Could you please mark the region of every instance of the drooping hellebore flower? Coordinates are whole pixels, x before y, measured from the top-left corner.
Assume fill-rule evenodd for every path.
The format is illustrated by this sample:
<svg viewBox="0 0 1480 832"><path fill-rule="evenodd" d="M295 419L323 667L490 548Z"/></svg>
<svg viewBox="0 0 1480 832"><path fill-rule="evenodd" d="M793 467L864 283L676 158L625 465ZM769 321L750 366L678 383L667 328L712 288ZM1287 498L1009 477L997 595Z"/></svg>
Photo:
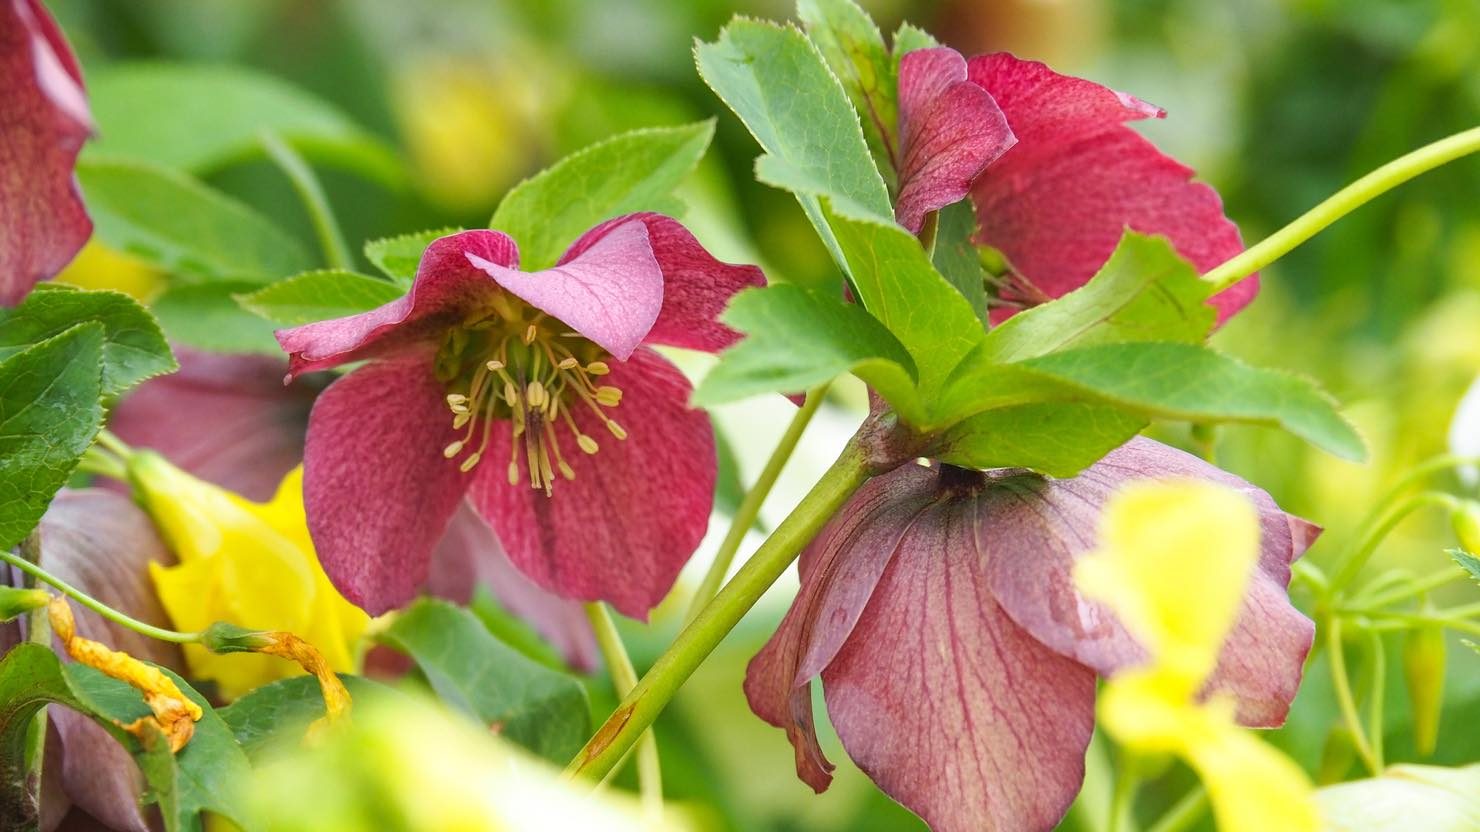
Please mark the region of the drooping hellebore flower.
<svg viewBox="0 0 1480 832"><path fill-rule="evenodd" d="M586 232L550 270L519 272L516 242L498 231L467 231L436 240L424 253L409 295L373 311L278 332L294 374L370 359L320 395L310 417L305 456L305 491L310 527L326 570L347 597L374 614L404 603L425 578L432 548L465 495L498 536L514 565L535 583L565 598L608 601L624 614L641 618L664 596L704 533L712 504L715 464L712 430L705 414L688 408L689 385L673 366L645 346L653 343L716 352L738 336L715 319L736 291L765 282L759 268L719 263L678 222L658 214L618 216Z"/></svg>
<svg viewBox="0 0 1480 832"><path fill-rule="evenodd" d="M1079 561L1074 570L1076 584L1084 594L1108 605L1147 649L1148 662L1116 673L1105 685L1099 705L1099 718L1108 733L1127 748L1146 753L1173 753L1187 760L1204 782L1220 829L1226 832L1313 832L1321 826L1310 781L1293 761L1238 727L1234 719L1235 703L1220 691L1199 702L1199 694L1216 665L1260 556L1260 519L1248 497L1216 484L1188 480L1132 484L1113 496L1104 510L1099 548Z"/></svg>
<svg viewBox="0 0 1480 832"><path fill-rule="evenodd" d="M78 64L56 23L38 0L0 0L0 121L0 307L17 304L37 282L52 278L72 259L90 235L93 227L79 195L74 174L76 157L93 126Z"/></svg>
<svg viewBox="0 0 1480 832"><path fill-rule="evenodd" d="M1095 677L1145 662L1147 650L1110 608L1079 593L1071 579L1075 560L1096 547L1100 511L1113 492L1129 481L1175 477L1220 483L1245 493L1259 509L1261 559L1207 688L1231 695L1244 725L1273 726L1282 722L1298 686L1314 627L1285 597L1291 565L1315 537L1317 528L1280 510L1265 492L1186 453L1137 437L1073 479L1053 480L1016 469L983 472L906 465L869 482L850 500L801 557L801 589L777 632L748 667L745 689L754 713L789 733L800 778L819 791L829 785L831 768L814 736L810 681L820 675L830 718L849 756L886 792L939 830L1027 830L1052 828L1078 793L1094 717Z"/></svg>
<svg viewBox="0 0 1480 832"><path fill-rule="evenodd" d="M993 320L1003 320L1019 308L1059 297L1086 283L1106 261L1126 230L1163 235L1201 272L1210 269L1243 250L1239 231L1223 212L1221 200L1211 187L1191 180L1194 172L1162 152L1125 123L1166 114L1160 108L1086 80L1057 74L1043 64L1000 53L966 59L950 48L940 47L908 52L900 61L897 220L917 233L928 214L970 195L979 223L977 242L1000 250L1009 268L999 294L1006 304L993 309ZM1254 275L1212 298L1221 322L1250 302L1259 288Z"/></svg>

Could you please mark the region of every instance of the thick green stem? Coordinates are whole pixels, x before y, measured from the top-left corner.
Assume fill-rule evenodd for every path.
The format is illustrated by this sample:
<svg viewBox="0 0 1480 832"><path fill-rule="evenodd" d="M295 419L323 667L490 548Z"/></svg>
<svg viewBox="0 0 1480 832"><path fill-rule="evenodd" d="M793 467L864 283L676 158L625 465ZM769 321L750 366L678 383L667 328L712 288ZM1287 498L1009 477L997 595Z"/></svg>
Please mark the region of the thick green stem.
<svg viewBox="0 0 1480 832"><path fill-rule="evenodd" d="M353 262L339 226L320 183L312 169L303 158L276 134L270 131L263 131L259 137L264 150L289 179L311 220L327 265L331 268L347 270L353 268Z"/></svg>
<svg viewBox="0 0 1480 832"><path fill-rule="evenodd" d="M50 585L62 593L103 617L133 631L154 639L174 643L196 643L201 641L202 633L187 633L163 629L144 623L108 606L75 588L35 564L13 554L0 550L0 560L17 568L34 578Z"/></svg>
<svg viewBox="0 0 1480 832"><path fill-rule="evenodd" d="M1417 494L1389 507L1358 539L1355 545L1340 558L1332 571L1333 576L1328 588L1329 593L1336 594L1354 579L1382 541L1404 518L1421 508L1436 505L1451 510L1459 503L1458 499L1444 492L1429 491Z"/></svg>
<svg viewBox="0 0 1480 832"><path fill-rule="evenodd" d="M811 420L827 393L830 382L809 391L801 408L797 411L753 486L744 496L736 511L726 535L692 599L684 623L691 622L714 597L721 585L745 536L754 524L761 508Z"/></svg>
<svg viewBox="0 0 1480 832"><path fill-rule="evenodd" d="M842 505L871 475L871 465L859 441L855 438L797 506L710 603L690 622L567 768L567 774L601 778L651 724L683 684L786 569Z"/></svg>
<svg viewBox="0 0 1480 832"><path fill-rule="evenodd" d="M599 602L584 604L587 617L593 629L599 650L612 677L617 697L625 697L638 683L635 669L606 606ZM654 732L650 729L644 732L638 741L637 754L637 775L644 810L650 820L660 820L663 813L662 781L659 754Z"/></svg>
<svg viewBox="0 0 1480 832"><path fill-rule="evenodd" d="M1341 634L1341 618L1337 615L1328 616L1326 630L1331 674L1339 708L1358 754L1374 776L1380 773L1380 767L1359 716L1346 667Z"/></svg>
<svg viewBox="0 0 1480 832"><path fill-rule="evenodd" d="M1475 127L1425 146L1377 168L1341 190L1277 232L1203 275L1204 279L1214 284L1214 291L1220 291L1270 264L1353 210L1394 187L1436 167L1480 150L1480 127Z"/></svg>

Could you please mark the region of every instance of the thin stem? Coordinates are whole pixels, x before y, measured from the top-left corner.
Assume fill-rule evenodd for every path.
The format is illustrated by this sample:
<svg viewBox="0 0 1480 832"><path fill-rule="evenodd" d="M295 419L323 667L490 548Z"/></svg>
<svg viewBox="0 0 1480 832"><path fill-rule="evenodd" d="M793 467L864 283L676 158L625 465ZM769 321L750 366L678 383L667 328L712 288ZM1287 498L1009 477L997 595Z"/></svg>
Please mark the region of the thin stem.
<svg viewBox="0 0 1480 832"><path fill-rule="evenodd" d="M1202 818L1209 806L1207 791L1199 784L1175 804L1150 828L1147 832L1182 832Z"/></svg>
<svg viewBox="0 0 1480 832"><path fill-rule="evenodd" d="M1340 607L1334 611L1340 614L1370 617L1388 621L1401 622L1411 625L1421 625L1436 624L1469 634L1480 635L1480 623L1455 614L1459 612L1467 612L1474 607L1463 607L1452 610L1437 610L1427 613Z"/></svg>
<svg viewBox="0 0 1480 832"><path fill-rule="evenodd" d="M1133 812L1135 795L1139 787L1141 779L1139 768L1135 759L1131 754L1122 749L1118 755L1119 763L1107 816L1106 829L1110 832L1129 832L1136 828Z"/></svg>
<svg viewBox="0 0 1480 832"><path fill-rule="evenodd" d="M1480 149L1480 127L1475 127L1432 143L1396 159L1368 173L1319 204L1277 232L1203 275L1204 279L1214 284L1214 291L1220 291L1270 264L1353 210L1394 187L1432 169Z"/></svg>
<svg viewBox="0 0 1480 832"><path fill-rule="evenodd" d="M1440 454L1421 462L1403 474L1390 488L1378 505L1385 505L1395 502L1402 493L1423 479L1439 471L1469 466L1480 466L1480 457Z"/></svg>
<svg viewBox="0 0 1480 832"><path fill-rule="evenodd" d="M27 732L24 760L28 781L36 784L36 805L43 805L48 799L43 792L45 782L42 773L45 762L45 749L48 724L48 708L40 708L34 716ZM51 649L52 641L52 629L45 605L27 613L27 641ZM27 562L34 563L39 560L39 531L33 531L20 545L20 554ZM34 577L28 575L26 583L34 588L36 582Z"/></svg>
<svg viewBox="0 0 1480 832"><path fill-rule="evenodd" d="M6 562L37 579L50 585L69 597L107 619L150 638L173 643L197 643L202 639L202 633L187 633L163 629L144 623L106 605L66 583L39 566L8 552L0 550L0 561Z"/></svg>
<svg viewBox="0 0 1480 832"><path fill-rule="evenodd" d="M1374 776L1380 772L1380 767L1359 716L1346 668L1341 635L1341 617L1332 614L1327 620L1327 640L1332 680L1342 717L1353 738L1357 753Z"/></svg>
<svg viewBox="0 0 1480 832"><path fill-rule="evenodd" d="M1416 597L1456 581L1469 577L1469 573L1461 567L1453 566L1435 572L1423 578L1414 580L1385 592L1373 593L1370 589L1353 597L1352 605L1364 608L1380 608Z"/></svg>
<svg viewBox="0 0 1480 832"><path fill-rule="evenodd" d="M335 269L351 269L353 262L339 226L318 179L306 161L274 132L265 130L260 133L259 138L266 153L289 179L311 220L327 265Z"/></svg>
<svg viewBox="0 0 1480 832"><path fill-rule="evenodd" d="M116 455L126 463L134 452L133 448L109 431L104 429L99 431L95 439L96 444Z"/></svg>
<svg viewBox="0 0 1480 832"><path fill-rule="evenodd" d="M679 688L787 568L841 506L870 477L870 465L857 440L852 441L798 505L697 617L689 623L567 768L567 774L601 778L663 710Z"/></svg>
<svg viewBox="0 0 1480 832"><path fill-rule="evenodd" d="M105 476L127 483L127 470L125 464L112 454L95 445L87 449L79 461L77 471Z"/></svg>
<svg viewBox="0 0 1480 832"><path fill-rule="evenodd" d="M746 535L753 526L761 508L811 420L827 393L830 382L809 391L801 408L797 411L754 484L744 496L736 511L726 535L692 599L684 623L691 622L719 590L738 550Z"/></svg>
<svg viewBox="0 0 1480 832"><path fill-rule="evenodd" d="M1336 593L1354 579L1382 541L1401 521L1416 510L1429 506L1439 506L1452 510L1460 502L1454 497L1444 492L1426 491L1410 497L1392 506L1358 538L1357 544L1347 551L1337 562L1329 588L1330 593Z"/></svg>
<svg viewBox="0 0 1480 832"><path fill-rule="evenodd" d="M1377 633L1369 633L1371 685L1369 693L1368 735L1370 739L1373 756L1380 771L1385 768L1384 755L1384 733L1383 729L1386 674L1386 651L1382 636Z"/></svg>
<svg viewBox="0 0 1480 832"><path fill-rule="evenodd" d="M587 617L593 629L599 650L612 677L617 697L625 697L637 684L637 675L609 611L602 602L584 604ZM643 807L650 820L660 820L663 813L662 781L659 756L654 732L650 729L642 733L637 746L637 774Z"/></svg>

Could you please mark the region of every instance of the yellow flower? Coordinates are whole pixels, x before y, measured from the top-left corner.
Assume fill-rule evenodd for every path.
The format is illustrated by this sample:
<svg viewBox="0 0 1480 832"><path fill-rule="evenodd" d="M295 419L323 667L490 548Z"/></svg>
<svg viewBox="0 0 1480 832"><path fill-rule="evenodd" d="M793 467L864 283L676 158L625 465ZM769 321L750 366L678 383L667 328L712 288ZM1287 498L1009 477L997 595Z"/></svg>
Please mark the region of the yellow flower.
<svg viewBox="0 0 1480 832"><path fill-rule="evenodd" d="M128 465L139 498L179 560L176 566L151 565L151 575L160 601L177 629L197 632L220 620L252 629L293 632L318 648L332 671L349 672L355 668L355 645L369 622L368 616L343 598L332 586L317 559L307 529L302 499L302 467L287 474L271 502L258 504L185 473L154 453L137 451ZM192 676L217 682L222 696L231 700L262 684L303 672L292 664L272 655L245 653L217 655L198 645L185 645L185 657Z"/></svg>
<svg viewBox="0 0 1480 832"><path fill-rule="evenodd" d="M108 247L94 237L85 245L76 258L55 278L56 282L74 285L86 289L109 289L125 293L142 302L149 302L163 289L166 275L163 271L131 255Z"/></svg>
<svg viewBox="0 0 1480 832"><path fill-rule="evenodd" d="M1181 755L1200 775L1208 791L1220 829L1230 832L1317 830L1319 822L1308 777L1291 761L1235 724L1233 702L1220 696L1200 703L1198 693L1215 667L1225 638L1237 616L1248 580L1259 555L1259 520L1253 504L1238 492L1206 482L1136 483L1111 499L1102 520L1101 549L1081 559L1074 574L1082 592L1111 606L1151 654L1148 665L1119 674L1107 683L1097 706L1101 724L1116 740L1137 751Z"/></svg>

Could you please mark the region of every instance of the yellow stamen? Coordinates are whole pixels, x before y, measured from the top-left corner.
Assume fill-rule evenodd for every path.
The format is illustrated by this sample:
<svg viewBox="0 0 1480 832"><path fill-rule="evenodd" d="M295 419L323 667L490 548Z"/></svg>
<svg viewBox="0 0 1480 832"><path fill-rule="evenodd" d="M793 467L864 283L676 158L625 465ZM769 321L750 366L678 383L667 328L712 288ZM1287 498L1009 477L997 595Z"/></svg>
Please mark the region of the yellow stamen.
<svg viewBox="0 0 1480 832"><path fill-rule="evenodd" d="M602 386L597 388L595 397L598 403L608 407L615 407L620 403L622 396L622 391L618 388L610 386Z"/></svg>
<svg viewBox="0 0 1480 832"><path fill-rule="evenodd" d="M457 440L446 446L443 450L444 458L451 459L461 452L465 444L465 440Z"/></svg>
<svg viewBox="0 0 1480 832"><path fill-rule="evenodd" d="M599 361L590 362L586 367L586 372L592 375L601 376L607 375L610 371L609 367L606 363Z"/></svg>
<svg viewBox="0 0 1480 832"><path fill-rule="evenodd" d="M577 434L577 443L581 450L589 455L593 455L597 453L599 449L599 445L593 438L588 435L582 434Z"/></svg>
<svg viewBox="0 0 1480 832"><path fill-rule="evenodd" d="M557 367L562 370L569 370L574 369L579 366L579 361L572 356L571 357L567 357L558 362Z"/></svg>
<svg viewBox="0 0 1480 832"><path fill-rule="evenodd" d="M527 345L531 345L536 340L539 331L537 325L531 323L527 328L523 336L523 342Z"/></svg>
<svg viewBox="0 0 1480 832"><path fill-rule="evenodd" d="M615 421L607 420L606 425L610 432L619 440L625 440L627 437L627 432Z"/></svg>
<svg viewBox="0 0 1480 832"><path fill-rule="evenodd" d="M502 370L506 366L502 360L488 360L485 365L488 370L495 372Z"/></svg>

